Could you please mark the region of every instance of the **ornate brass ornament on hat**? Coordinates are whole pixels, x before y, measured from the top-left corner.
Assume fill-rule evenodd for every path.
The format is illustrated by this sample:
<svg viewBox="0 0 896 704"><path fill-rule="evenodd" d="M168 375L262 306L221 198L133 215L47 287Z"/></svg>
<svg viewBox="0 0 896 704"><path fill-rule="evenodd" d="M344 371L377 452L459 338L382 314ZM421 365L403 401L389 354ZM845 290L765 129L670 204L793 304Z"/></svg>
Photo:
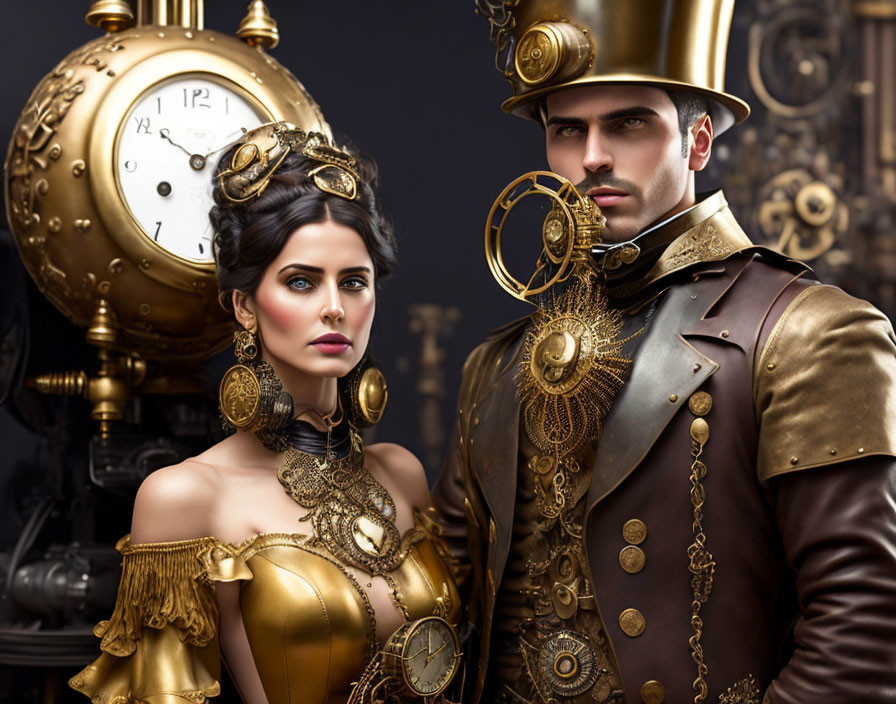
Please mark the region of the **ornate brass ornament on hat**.
<svg viewBox="0 0 896 704"><path fill-rule="evenodd" d="M291 123L282 121L263 125L247 133L239 140L240 144L231 159L230 167L219 173L217 187L226 200L236 204L246 202L260 195L267 187L274 173L290 153L300 153L312 160L322 164L310 170L307 175L320 190L350 200L357 198L359 176L356 170L357 162L350 154L331 145L325 135L318 133L306 133Z"/></svg>
<svg viewBox="0 0 896 704"><path fill-rule="evenodd" d="M271 435L285 427L293 418L293 401L290 395L282 389L282 384L269 363L260 358L257 335L241 327L234 335L234 353L238 362L224 374L219 387L219 403L223 419L235 429Z"/></svg>
<svg viewBox="0 0 896 704"><path fill-rule="evenodd" d="M697 94L709 100L716 135L745 119L750 111L745 101L724 92L725 58L734 0L634 0L598 2L591 0L476 0L477 10L490 20L492 40L496 43L496 65L512 85L513 95L501 105L504 111L539 120L537 99L557 90L581 85L635 83Z"/></svg>

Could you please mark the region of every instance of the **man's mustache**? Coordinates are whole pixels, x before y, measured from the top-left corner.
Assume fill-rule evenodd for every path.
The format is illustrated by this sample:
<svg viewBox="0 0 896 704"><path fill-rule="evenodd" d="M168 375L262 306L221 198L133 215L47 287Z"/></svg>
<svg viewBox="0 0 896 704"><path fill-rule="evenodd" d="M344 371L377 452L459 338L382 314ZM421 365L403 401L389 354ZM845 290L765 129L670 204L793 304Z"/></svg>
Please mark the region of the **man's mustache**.
<svg viewBox="0 0 896 704"><path fill-rule="evenodd" d="M615 176L611 173L591 173L589 172L584 179L576 185L577 192L584 195L591 188L606 187L615 188L631 195L641 197L640 189L633 183Z"/></svg>

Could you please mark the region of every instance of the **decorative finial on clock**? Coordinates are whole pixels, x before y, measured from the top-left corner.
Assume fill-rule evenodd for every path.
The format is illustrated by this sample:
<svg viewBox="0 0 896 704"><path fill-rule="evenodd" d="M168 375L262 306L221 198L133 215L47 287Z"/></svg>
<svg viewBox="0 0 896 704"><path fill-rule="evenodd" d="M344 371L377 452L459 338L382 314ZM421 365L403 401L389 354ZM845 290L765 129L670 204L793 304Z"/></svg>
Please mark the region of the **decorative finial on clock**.
<svg viewBox="0 0 896 704"><path fill-rule="evenodd" d="M271 49L277 46L279 42L279 34L276 21L272 18L266 5L262 0L254 0L248 6L246 15L241 22L236 33L238 37L252 46L257 46L267 49Z"/></svg>
<svg viewBox="0 0 896 704"><path fill-rule="evenodd" d="M132 27L135 23L135 18L129 3L125 0L94 0L85 17L86 22L108 32L118 32Z"/></svg>

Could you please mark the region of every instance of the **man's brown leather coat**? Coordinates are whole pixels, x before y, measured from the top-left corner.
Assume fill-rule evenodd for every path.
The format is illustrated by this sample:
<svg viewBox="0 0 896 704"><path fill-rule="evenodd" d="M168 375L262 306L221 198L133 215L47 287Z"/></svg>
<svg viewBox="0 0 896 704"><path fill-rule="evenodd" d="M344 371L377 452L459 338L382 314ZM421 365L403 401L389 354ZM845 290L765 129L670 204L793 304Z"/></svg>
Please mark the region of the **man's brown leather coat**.
<svg viewBox="0 0 896 704"><path fill-rule="evenodd" d="M719 195L676 224L682 232L668 250L681 253L684 241L692 254L658 267L667 288L636 352L631 375L605 422L591 475L584 528L590 568L601 616L614 649L628 702L693 702L696 671L690 650L692 589L687 548L693 542L691 493L691 396L699 390L711 394L710 433L702 458L707 468L703 525L716 566L711 594L701 613L710 702L757 701L724 693L737 682L752 675L765 702L776 704L896 702L896 391L896 349L889 321L870 305L801 277L806 269L754 253ZM468 569L469 615L479 634L469 648L470 701L478 702L486 679L494 602L509 552L517 471L519 410L514 375L526 319L497 330L469 356L461 386L456 446L433 493L461 573ZM618 554L627 544L621 529L633 518L646 524L645 567L633 575L621 568ZM639 636L626 635L618 618L626 609L637 609L647 625ZM708 237L734 246L703 246Z"/></svg>

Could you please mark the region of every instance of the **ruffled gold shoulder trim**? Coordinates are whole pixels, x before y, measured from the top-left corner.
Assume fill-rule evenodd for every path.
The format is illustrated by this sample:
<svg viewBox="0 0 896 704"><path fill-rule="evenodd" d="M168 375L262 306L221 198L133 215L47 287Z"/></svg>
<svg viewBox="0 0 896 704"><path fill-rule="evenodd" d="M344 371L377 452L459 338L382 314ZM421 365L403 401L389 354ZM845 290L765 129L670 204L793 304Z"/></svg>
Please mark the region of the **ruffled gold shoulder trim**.
<svg viewBox="0 0 896 704"><path fill-rule="evenodd" d="M210 537L168 542L132 544L128 534L115 545L123 557L122 575L115 609L109 620L100 622L93 631L101 640L101 650L120 657L133 653L142 630L146 627L161 630L170 624L180 632L185 642L202 647L216 636L217 609L211 585L212 581L229 581L252 578L251 572L235 548Z"/></svg>

